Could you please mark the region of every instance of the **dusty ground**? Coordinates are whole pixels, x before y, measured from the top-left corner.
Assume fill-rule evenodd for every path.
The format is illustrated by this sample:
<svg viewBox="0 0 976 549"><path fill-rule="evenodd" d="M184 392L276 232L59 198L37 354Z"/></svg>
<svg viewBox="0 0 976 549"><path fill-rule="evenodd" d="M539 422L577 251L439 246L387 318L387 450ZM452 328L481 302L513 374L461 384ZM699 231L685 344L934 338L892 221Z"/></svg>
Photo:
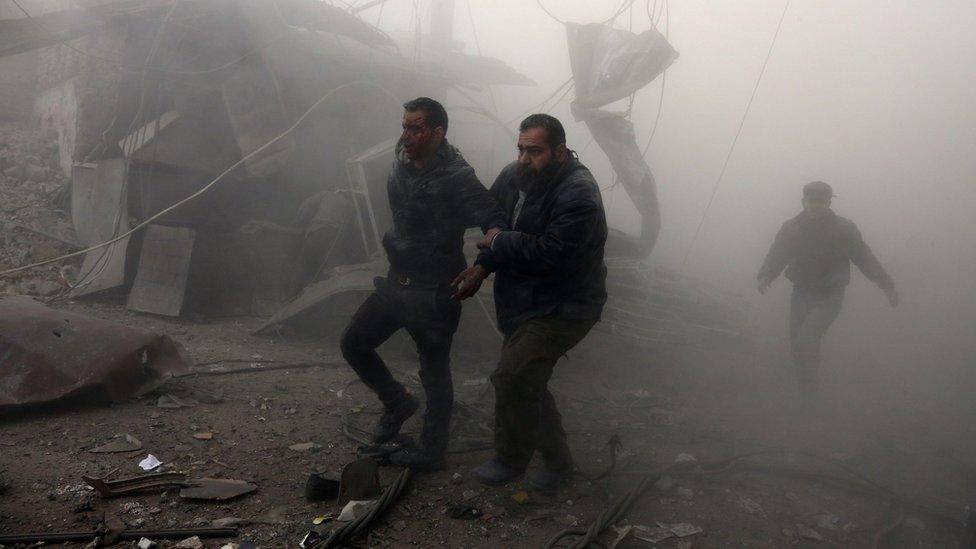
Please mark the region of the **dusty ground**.
<svg viewBox="0 0 976 549"><path fill-rule="evenodd" d="M961 512L975 478L962 445L944 444L908 414L894 414L879 405L875 415L847 413L840 390L818 410L803 409L792 402L778 365L750 355L675 349L649 353L596 334L559 366L554 384L580 469L592 474L607 468L607 438L618 432L623 443L615 478L591 483L581 478L556 497L532 496L521 505L512 497L522 487L483 488L468 478L468 470L490 456L485 452L453 454L445 472L415 477L406 496L373 529L368 546L538 547L563 528L588 525L611 499L624 495L639 478L633 471L661 471L684 453L696 457L706 471L668 474L641 498L622 523L653 526L657 523L693 523L702 533L660 542L661 547L875 546L908 547L962 547ZM302 490L309 471L336 471L356 456L357 444L341 435L342 416L367 426L376 403L335 356L333 337L311 342L250 335L259 320L233 319L200 324L135 314L111 304L67 303L66 308L166 333L183 344L196 363L233 359L247 361L319 359L336 365L269 372L182 378L159 391L198 401L193 407L167 409L156 407L158 393L117 406L63 410L0 420L0 475L7 488L0 498L0 533L84 530L103 513L115 513L132 527L163 528L199 526L224 517L239 517L259 522L242 528L237 541L251 540L264 547L295 547L316 516L338 511L333 503L306 503ZM82 474L125 476L138 473L137 463L150 451L170 468L194 475L248 480L260 486L258 492L224 504L188 503L169 493L105 500L80 487ZM462 347L455 359L455 382L461 403L455 438L463 445L486 438L490 421L488 391L479 381L489 373L494 357L465 355ZM400 378L420 393L408 347L396 340L385 351ZM123 433L142 440L144 451L128 454L93 454L89 450ZM473 522L448 518L444 509L465 499L485 514ZM710 462L780 447L821 456L771 453L713 466ZM322 447L311 451L290 450L289 445L315 442ZM877 482L898 495L863 487L866 482ZM213 431L212 441L196 440L193 433ZM650 545L628 537L618 547ZM395 470L383 474L388 483Z"/></svg>
<svg viewBox="0 0 976 549"><path fill-rule="evenodd" d="M366 546L539 547L560 530L587 526L608 504L631 490L644 473L659 472L692 455L698 464L670 471L642 496L618 526L689 522L702 532L659 542L661 547L800 546L964 547L963 508L976 492L976 455L971 390L976 384L968 350L954 357L938 340L919 346L913 318L906 321L902 345L864 341L842 316L828 354L824 398L818 407L803 406L792 393L781 319L772 322L749 352L721 347L640 349L603 333L593 333L558 366L553 383L579 467L588 476L607 470L609 437L618 434L623 444L614 476L591 483L583 476L556 497L531 496L521 504L512 497L523 487L483 488L467 478L469 469L491 456L485 451L452 453L447 471L414 477L406 495L373 527ZM121 303L59 301L56 306L163 333L182 343L192 361L204 369L320 360L322 367L182 378L143 398L112 407L73 407L0 417L0 533L87 531L103 514L115 514L135 529L202 526L227 516L251 520L235 540L206 541L209 548L230 541L252 541L262 547L295 547L316 517L338 511L332 503L307 503L302 492L310 471L336 472L356 457L358 444L341 434L342 418L368 428L377 403L337 357L335 344L345 319L340 314L324 323L318 340L252 335L259 319L175 320L128 312ZM3 227L0 267L18 266L67 251L66 246L22 227L40 228L62 239L72 239L68 216L53 206L62 183L47 138L0 126L0 217ZM175 492L104 500L82 486L81 475L122 477L139 474L137 463L150 452L169 468L196 476L234 478L257 483L259 491L224 504L186 503ZM459 401L454 430L455 448L472 446L490 439L491 393L485 381L497 356L497 347L477 308L469 304L464 321L468 334L480 334L479 345L461 338L455 348L454 379ZM60 291L58 266L0 281L0 292L53 296ZM419 393L415 359L405 338L397 335L383 351L397 375ZM89 450L127 433L141 440L144 449L131 454L95 454ZM445 509L462 501L484 512L479 520L448 519ZM179 409L158 408L158 396L169 394L197 404ZM915 372L931 370L941 382L921 384ZM897 365L874 351L884 347L893 355L908 350ZM641 547L650 543L627 537L618 547ZM319 446L306 452L288 448L309 441ZM199 432L213 432L211 441L193 438ZM958 370L935 368L940 363L957 364ZM396 471L385 470L382 478L388 484ZM612 546L614 531L600 539ZM893 332L883 326L877 339Z"/></svg>

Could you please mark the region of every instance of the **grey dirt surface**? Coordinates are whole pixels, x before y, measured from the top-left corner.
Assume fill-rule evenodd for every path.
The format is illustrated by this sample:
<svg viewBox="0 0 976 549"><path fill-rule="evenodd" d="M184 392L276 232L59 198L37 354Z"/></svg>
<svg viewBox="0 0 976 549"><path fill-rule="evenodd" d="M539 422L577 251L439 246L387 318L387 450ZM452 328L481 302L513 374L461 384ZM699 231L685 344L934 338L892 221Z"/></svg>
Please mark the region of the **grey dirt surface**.
<svg viewBox="0 0 976 549"><path fill-rule="evenodd" d="M469 469L491 456L485 451L450 454L447 471L415 476L405 494L359 544L371 547L540 547L561 529L586 527L611 500L624 496L644 472L660 471L678 460L696 459L702 467L666 475L639 499L616 527L689 523L702 532L658 542L661 547L875 546L910 547L953 547L963 538L958 515L973 473L956 452L925 452L939 443L904 419L883 413L841 421L842 397L818 410L796 409L777 365L742 354L684 349L650 351L629 347L605 335L593 334L558 367L553 383L581 475L556 496L522 495L523 486L483 487L469 478ZM295 547L317 516L338 513L335 502L308 503L303 496L304 481L311 471L335 473L356 457L358 444L342 435L342 420L368 428L378 404L337 356L332 334L314 342L250 335L261 322L255 319L227 319L201 323L136 314L112 304L67 302L61 307L171 335L197 364L235 360L199 368L266 366L268 361L297 362L322 361L322 366L214 376L191 376L172 381L154 393L116 406L58 409L0 418L0 533L88 530L104 514L115 514L132 529L200 527L229 516L245 519L236 540L203 540L207 548L251 540L261 547ZM256 492L226 503L188 502L171 492L102 499L82 485L81 475L124 477L140 474L137 463L150 452L161 460L164 470L184 471L191 476L247 480L259 486ZM454 377L458 395L453 434L455 448L491 441L491 390L485 381L495 357L468 355L463 340L456 346ZM399 378L420 395L414 357L404 339L396 338L382 350ZM141 441L143 449L133 453L95 454L91 449L128 433ZM584 477L607 469L607 440L615 433L622 439L615 476L590 483ZM460 502L480 509L483 516L474 520L449 519L446 509ZM191 406L175 409L157 407L158 396L170 394ZM617 547L649 546L635 527ZM397 470L384 468L380 477L388 485ZM729 463L722 460L759 451L768 452ZM617 532L611 529L600 539L611 545ZM312 442L312 448L298 451L290 446ZM404 430L417 432L417 420L409 421ZM213 438L199 441L194 434L207 432ZM865 486L875 482L889 492Z"/></svg>

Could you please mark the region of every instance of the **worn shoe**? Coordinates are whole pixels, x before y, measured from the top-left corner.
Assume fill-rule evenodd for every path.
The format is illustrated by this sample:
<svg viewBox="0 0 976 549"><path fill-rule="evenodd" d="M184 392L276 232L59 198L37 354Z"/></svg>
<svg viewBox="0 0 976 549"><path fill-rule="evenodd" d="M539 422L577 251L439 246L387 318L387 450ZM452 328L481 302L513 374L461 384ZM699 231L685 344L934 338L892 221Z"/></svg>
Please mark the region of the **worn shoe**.
<svg viewBox="0 0 976 549"><path fill-rule="evenodd" d="M525 477L525 484L531 489L537 492L548 494L555 493L562 486L568 484L572 477L572 469L557 469L544 465L532 470L527 473Z"/></svg>
<svg viewBox="0 0 976 549"><path fill-rule="evenodd" d="M383 444L388 442L398 435L403 424L406 421L415 414L419 407L419 401L411 395L407 394L398 404L391 408L385 408L378 422L374 428L372 436L372 441L377 444Z"/></svg>
<svg viewBox="0 0 976 549"><path fill-rule="evenodd" d="M423 448L416 448L404 448L388 456L388 462L392 465L407 468L415 472L432 472L444 470L446 467L446 460L443 453L425 451Z"/></svg>
<svg viewBox="0 0 976 549"><path fill-rule="evenodd" d="M501 485L516 480L521 477L524 471L508 466L496 458L494 458L471 470L471 476L483 484L492 485Z"/></svg>

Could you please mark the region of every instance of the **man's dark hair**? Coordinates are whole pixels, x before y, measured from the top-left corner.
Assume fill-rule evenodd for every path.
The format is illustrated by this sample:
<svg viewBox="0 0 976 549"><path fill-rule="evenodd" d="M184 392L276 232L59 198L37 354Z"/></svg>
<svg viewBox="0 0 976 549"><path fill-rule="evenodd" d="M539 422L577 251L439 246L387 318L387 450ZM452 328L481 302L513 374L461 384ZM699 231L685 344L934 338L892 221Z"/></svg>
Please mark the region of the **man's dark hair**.
<svg viewBox="0 0 976 549"><path fill-rule="evenodd" d="M547 142L553 151L560 144L566 143L566 136L565 131L560 121L551 115L540 113L527 116L520 124L518 132L522 133L532 128L540 127L545 129L547 133Z"/></svg>
<svg viewBox="0 0 976 549"><path fill-rule="evenodd" d="M442 104L437 101L427 97L419 97L403 104L404 111L410 112L423 111L427 125L432 129L439 127L443 127L446 133L448 126L448 116L445 109Z"/></svg>

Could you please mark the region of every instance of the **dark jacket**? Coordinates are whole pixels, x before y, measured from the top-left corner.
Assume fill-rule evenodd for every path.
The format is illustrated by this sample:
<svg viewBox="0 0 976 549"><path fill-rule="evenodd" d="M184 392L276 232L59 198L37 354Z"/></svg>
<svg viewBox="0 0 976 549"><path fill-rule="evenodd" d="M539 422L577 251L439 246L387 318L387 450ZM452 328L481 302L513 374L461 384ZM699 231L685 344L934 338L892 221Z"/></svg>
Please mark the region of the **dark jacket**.
<svg viewBox="0 0 976 549"><path fill-rule="evenodd" d="M814 219L803 212L783 224L774 241L759 272L759 277L774 280L786 267L786 276L798 289L823 290L845 287L850 281L850 262L854 263L866 277L886 291L894 288L893 281L864 241L856 225L851 221L828 211L822 218Z"/></svg>
<svg viewBox="0 0 976 549"><path fill-rule="evenodd" d="M505 217L499 205L477 178L474 171L458 150L445 140L427 165L419 171L407 161L398 146L394 165L388 179L388 192L394 227L384 235L383 244L392 269L396 273L421 282L450 283L467 265L462 251L464 230L469 227L477 226L485 230L495 227L505 227Z"/></svg>
<svg viewBox="0 0 976 549"><path fill-rule="evenodd" d="M582 320L599 319L606 300L606 267L604 263L604 247L607 237L607 227L600 191L590 171L571 155L549 182L529 190L520 213L511 230L500 233L493 241L491 251L479 257L477 263L496 273L494 294L499 329L508 335L527 320L538 317L551 317ZM503 169L491 188L492 195L497 197L510 221L519 197L519 190L516 183L516 162Z"/></svg>

